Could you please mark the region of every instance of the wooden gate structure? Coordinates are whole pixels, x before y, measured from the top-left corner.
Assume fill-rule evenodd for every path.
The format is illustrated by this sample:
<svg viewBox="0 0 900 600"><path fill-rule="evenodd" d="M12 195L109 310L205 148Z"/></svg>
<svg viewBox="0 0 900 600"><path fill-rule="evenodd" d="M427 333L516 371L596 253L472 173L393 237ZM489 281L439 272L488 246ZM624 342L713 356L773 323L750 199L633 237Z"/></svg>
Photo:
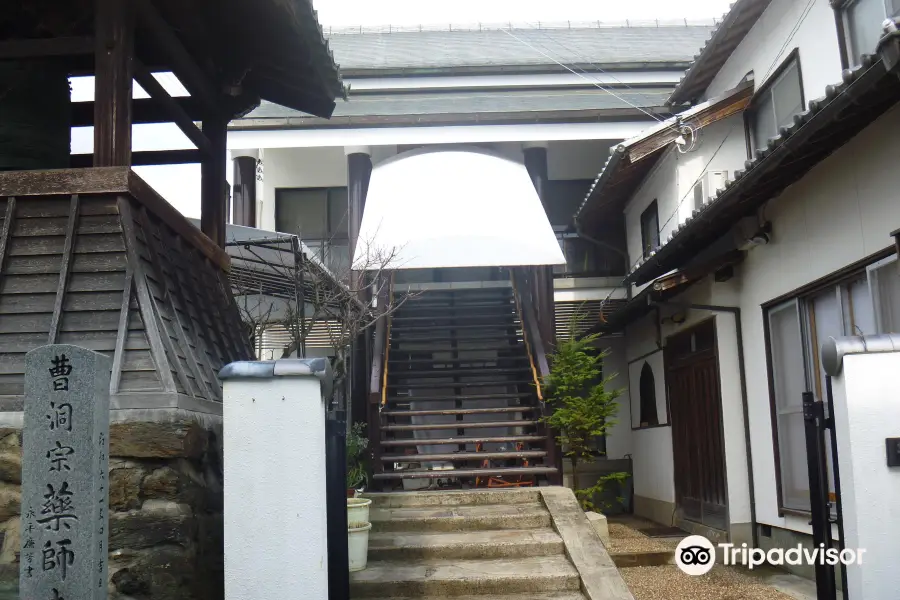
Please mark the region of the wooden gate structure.
<svg viewBox="0 0 900 600"><path fill-rule="evenodd" d="M257 106L262 98L328 119L344 89L309 0L70 0L23 0L0 11L0 62L54 61L70 75L95 75L95 101L70 104L72 126L94 125L94 156L71 156L70 169L0 172L0 411L22 410L25 352L48 343L73 343L113 356L111 388L115 408L183 407L197 410L198 403L222 401L216 373L223 364L253 357L227 282L230 261L223 249L228 200L225 179L227 122ZM131 165L190 163L202 164L201 233L131 170ZM175 122L197 148L177 151L132 152L132 123ZM173 71L191 96L172 98L152 74ZM151 98L132 100L133 81L137 81Z"/></svg>

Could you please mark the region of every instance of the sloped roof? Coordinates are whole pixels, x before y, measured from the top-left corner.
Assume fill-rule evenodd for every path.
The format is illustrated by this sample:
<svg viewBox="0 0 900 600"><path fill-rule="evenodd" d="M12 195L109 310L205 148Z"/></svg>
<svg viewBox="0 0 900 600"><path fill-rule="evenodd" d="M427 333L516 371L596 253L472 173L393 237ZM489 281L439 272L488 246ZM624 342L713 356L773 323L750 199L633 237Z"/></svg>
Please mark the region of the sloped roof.
<svg viewBox="0 0 900 600"><path fill-rule="evenodd" d="M252 119L291 119L289 126L293 127L359 124L385 124L402 121L399 117L416 118L424 115L447 116L459 115L459 120L483 122L498 114L518 113L524 119L533 120L538 113L563 111L570 112L583 112L585 117L598 115L602 112L618 111L637 112L634 105L645 109L666 110L664 106L671 88L665 87L618 89L614 93L594 87L575 89L452 90L442 91L364 94L351 95L349 102L339 102L330 121L310 117L300 112L265 101L244 119L241 125L261 125L246 122Z"/></svg>
<svg viewBox="0 0 900 600"><path fill-rule="evenodd" d="M681 25L553 28L527 28L438 31L401 31L328 34L329 43L344 75L359 71L433 70L460 68L535 67L557 67L542 52L567 65L613 64L686 65L713 30L713 21L704 25Z"/></svg>
<svg viewBox="0 0 900 600"><path fill-rule="evenodd" d="M694 59L691 65L673 92L669 100L670 105L678 105L695 101L701 96L732 53L743 40L769 5L772 0L737 0L731 5L730 10Z"/></svg>
<svg viewBox="0 0 900 600"><path fill-rule="evenodd" d="M884 37L879 45L879 55L863 56L860 67L844 71L842 82L826 87L824 97L809 102L807 110L795 116L793 124L782 128L778 136L769 140L767 147L756 151L755 157L745 163L745 170L735 172L734 178L691 217L675 229L663 245L638 264L626 277L627 281L640 285L684 264L699 251L720 237L742 218L804 176L810 169L833 153L900 100L900 78L896 75L900 53L900 31L895 30Z"/></svg>
<svg viewBox="0 0 900 600"><path fill-rule="evenodd" d="M608 210L621 210L666 150L681 133L683 127L687 127L686 131L697 130L743 111L750 101L754 88L753 80L747 80L721 96L700 104L665 121L620 144L612 149L610 158L591 186L584 200L574 216L575 220L583 223L592 217L595 222Z"/></svg>

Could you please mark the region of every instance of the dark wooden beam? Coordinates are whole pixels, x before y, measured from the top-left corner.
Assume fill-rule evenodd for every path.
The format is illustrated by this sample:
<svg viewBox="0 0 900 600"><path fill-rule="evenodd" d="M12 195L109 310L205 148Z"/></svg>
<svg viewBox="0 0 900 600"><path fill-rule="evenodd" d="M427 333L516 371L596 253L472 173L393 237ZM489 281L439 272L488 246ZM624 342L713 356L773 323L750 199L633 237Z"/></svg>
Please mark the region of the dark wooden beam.
<svg viewBox="0 0 900 600"><path fill-rule="evenodd" d="M197 63L181 42L171 27L159 13L149 0L138 0L135 4L138 15L138 27L150 34L158 49L165 53L171 61L172 70L191 95L203 102L208 113L217 114L223 111L223 94L219 93L212 79Z"/></svg>
<svg viewBox="0 0 900 600"><path fill-rule="evenodd" d="M233 209L234 213L233 222L238 225L250 227L256 227L256 209L257 205L256 196L257 159L251 156L237 156L233 161L234 168L233 187Z"/></svg>
<svg viewBox="0 0 900 600"><path fill-rule="evenodd" d="M42 39L31 39L9 40L0 42L0 60L65 56L87 55L94 54L95 44L93 37L82 36L80 37L62 37Z"/></svg>
<svg viewBox="0 0 900 600"><path fill-rule="evenodd" d="M158 102L151 98L132 99L132 123L165 123L172 122L172 117L169 111ZM72 126L92 126L94 122L94 102L76 102L71 104L72 118ZM193 122L198 122L202 120L203 112L201 103L190 97L176 97L172 99L188 117Z"/></svg>
<svg viewBox="0 0 900 600"><path fill-rule="evenodd" d="M131 159L131 134L132 62L134 43L134 17L131 3L117 0L95 0L95 82L94 123L94 166L129 166Z"/></svg>
<svg viewBox="0 0 900 600"><path fill-rule="evenodd" d="M144 151L132 152L131 165L136 166L168 165L201 163L203 158L199 150L184 150ZM71 166L74 168L84 168L92 166L93 162L93 155L87 154L77 154L71 156Z"/></svg>
<svg viewBox="0 0 900 600"><path fill-rule="evenodd" d="M203 132L210 142L212 152L201 162L201 230L207 237L220 247L225 247L225 233L227 200L226 179L226 153L227 119L220 117L211 117L203 120Z"/></svg>
<svg viewBox="0 0 900 600"><path fill-rule="evenodd" d="M190 117L155 78L151 72L135 58L133 64L134 77L144 90L169 113L171 119L197 148L204 155L210 155L212 151L211 143Z"/></svg>

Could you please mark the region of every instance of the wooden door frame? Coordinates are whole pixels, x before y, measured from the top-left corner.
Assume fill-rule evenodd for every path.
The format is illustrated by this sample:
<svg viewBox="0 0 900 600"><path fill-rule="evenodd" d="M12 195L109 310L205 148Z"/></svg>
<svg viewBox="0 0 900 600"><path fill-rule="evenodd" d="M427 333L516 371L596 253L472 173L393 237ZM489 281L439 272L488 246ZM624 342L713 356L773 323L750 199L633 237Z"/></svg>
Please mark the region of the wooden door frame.
<svg viewBox="0 0 900 600"><path fill-rule="evenodd" d="M675 417L676 411L672 410L671 405L672 401L669 382L669 372L675 369L691 365L694 361L689 360L681 364L673 365L671 346L671 339L687 335L705 326L712 325L712 355L715 365L719 407L718 434L722 449L723 473L725 508L725 531L730 535L730 511L726 440L724 434L724 409L722 401L721 368L718 349L718 335L716 314L697 321L697 322L679 331L665 337L665 343L663 347L663 363L666 380L666 394L669 407L669 417L672 428L672 446L673 466L675 455ZM675 481L677 473L673 475L673 482L676 514L679 507L677 485ZM716 529L701 522L699 525ZM704 359L708 358L708 353L702 353Z"/></svg>

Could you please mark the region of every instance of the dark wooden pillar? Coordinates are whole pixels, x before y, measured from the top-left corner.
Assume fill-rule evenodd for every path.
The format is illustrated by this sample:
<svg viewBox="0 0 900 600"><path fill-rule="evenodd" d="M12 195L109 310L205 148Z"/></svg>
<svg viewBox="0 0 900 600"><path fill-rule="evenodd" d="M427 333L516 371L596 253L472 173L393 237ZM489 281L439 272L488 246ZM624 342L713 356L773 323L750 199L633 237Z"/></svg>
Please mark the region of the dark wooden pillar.
<svg viewBox="0 0 900 600"><path fill-rule="evenodd" d="M233 224L256 228L256 182L257 160L255 156L246 155L234 157L233 162Z"/></svg>
<svg viewBox="0 0 900 600"><path fill-rule="evenodd" d="M555 315L553 277L553 266L537 266L535 270L535 301L541 333L544 340L547 351L551 351L555 344ZM548 175L547 148L543 145L526 145L523 150L526 167L547 214L549 200L547 191Z"/></svg>
<svg viewBox="0 0 900 600"><path fill-rule="evenodd" d="M351 260L357 244L372 168L372 163L368 148L364 147L346 147L348 174L348 235ZM351 419L355 422L367 422L367 395L372 357L371 339L374 331L363 331L354 342L351 360ZM365 284L366 273L353 273L354 281L352 285L359 291L361 301L368 302L369 300Z"/></svg>
<svg viewBox="0 0 900 600"><path fill-rule="evenodd" d="M226 153L227 119L219 116L212 116L203 120L203 133L208 139L210 143L210 154L204 157L201 166L201 229L203 233L221 247L225 246L225 236L226 214L228 202L226 184Z"/></svg>
<svg viewBox="0 0 900 600"><path fill-rule="evenodd" d="M94 166L131 166L132 87L134 42L134 12L132 3L120 0L95 0L95 91L94 114Z"/></svg>

